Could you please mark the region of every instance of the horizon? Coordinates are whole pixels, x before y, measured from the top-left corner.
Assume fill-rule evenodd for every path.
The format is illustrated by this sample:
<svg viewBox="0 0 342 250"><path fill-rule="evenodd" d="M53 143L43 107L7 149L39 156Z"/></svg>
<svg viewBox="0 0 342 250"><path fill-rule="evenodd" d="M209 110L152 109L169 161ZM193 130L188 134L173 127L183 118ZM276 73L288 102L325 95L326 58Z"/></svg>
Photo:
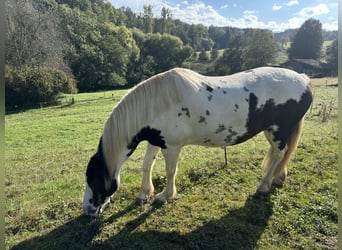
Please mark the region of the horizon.
<svg viewBox="0 0 342 250"><path fill-rule="evenodd" d="M256 1L252 2L245 0L240 1L232 0L220 0L213 2L206 0L193 1L191 0L133 0L129 1L119 0L120 1L109 0L112 5L116 8L127 7L136 13L143 13L143 5L152 5L154 17L160 17L161 9L164 7L170 9L173 19L178 19L186 23L193 24L202 24L206 26L245 28L253 28L268 29L275 33L280 33L290 29L298 29L304 22L310 18L318 19L322 24L322 29L328 31L338 31L338 2L331 0L326 1L318 0L292 0Z"/></svg>

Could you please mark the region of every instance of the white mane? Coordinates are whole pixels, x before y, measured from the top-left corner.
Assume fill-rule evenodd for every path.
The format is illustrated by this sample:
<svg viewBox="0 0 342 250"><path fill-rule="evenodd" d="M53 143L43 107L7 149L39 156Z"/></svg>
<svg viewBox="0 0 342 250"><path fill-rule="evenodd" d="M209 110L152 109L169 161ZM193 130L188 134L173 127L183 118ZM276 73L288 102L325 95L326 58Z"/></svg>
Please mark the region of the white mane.
<svg viewBox="0 0 342 250"><path fill-rule="evenodd" d="M193 79L199 79L205 77L190 70L180 68L176 68L154 76L140 83L127 93L114 108L105 125L102 137L107 164L120 161L118 158L118 150L126 149L127 145L138 132L139 130L148 125L149 121L179 102L188 97L201 87L200 82ZM114 169L110 167L109 169Z"/></svg>

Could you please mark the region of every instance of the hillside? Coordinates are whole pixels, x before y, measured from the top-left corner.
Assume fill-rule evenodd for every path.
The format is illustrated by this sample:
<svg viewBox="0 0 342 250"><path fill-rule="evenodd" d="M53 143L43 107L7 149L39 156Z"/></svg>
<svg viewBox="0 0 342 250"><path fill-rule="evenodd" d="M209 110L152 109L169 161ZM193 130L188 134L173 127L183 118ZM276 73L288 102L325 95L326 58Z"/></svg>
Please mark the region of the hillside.
<svg viewBox="0 0 342 250"><path fill-rule="evenodd" d="M269 65L278 66L292 58L303 58L321 61L314 64L321 65L319 69L304 68L300 73L306 73L314 71L316 76L335 76L337 72L337 40L323 40L337 38L336 32L324 32L318 20L308 19L303 25L309 21L309 28L287 31L275 34L268 30L256 29L240 29L232 27L206 27L200 24L188 24L172 18L171 10L163 8L160 18L154 18L151 5L145 6L144 13L135 13L128 8L115 9L107 0L14 0L6 2L7 39L6 37L5 104L8 112L58 104L60 93L89 92L128 88L154 75L175 67L186 67L207 75L228 75L253 68ZM307 37L315 34L314 38L307 41ZM293 43L293 37L302 36ZM303 34L307 29L310 34ZM291 47L297 47L294 51Z"/></svg>

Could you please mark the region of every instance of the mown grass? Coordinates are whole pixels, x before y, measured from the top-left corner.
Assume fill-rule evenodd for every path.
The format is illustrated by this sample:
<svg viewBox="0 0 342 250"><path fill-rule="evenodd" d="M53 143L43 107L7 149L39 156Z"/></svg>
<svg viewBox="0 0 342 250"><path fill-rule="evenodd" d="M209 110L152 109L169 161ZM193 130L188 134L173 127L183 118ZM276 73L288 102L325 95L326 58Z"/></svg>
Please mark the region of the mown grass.
<svg viewBox="0 0 342 250"><path fill-rule="evenodd" d="M222 148L209 148L197 146L186 146L181 153L177 178L178 196L163 207L149 206L138 207L133 204L141 182L141 166L146 143L142 143L122 168L121 178L122 185L100 218L89 218L82 215L81 205L85 186L85 167L91 155L95 152L104 123L116 103L125 91L73 95L76 104L70 105L71 96L67 96L61 106L26 111L6 116L5 168L6 248L24 249L199 249L337 249L337 87L326 86L326 79L313 79L314 103L306 117L301 141L295 156L289 165L289 176L283 188L273 190L269 196L255 196L255 191L264 173L259 165L268 149L267 141L260 135L243 144L228 148L228 166L224 166L224 156ZM165 174L163 158L159 154L153 176L156 192L161 191L165 184ZM337 79L329 79L328 85L336 83Z"/></svg>

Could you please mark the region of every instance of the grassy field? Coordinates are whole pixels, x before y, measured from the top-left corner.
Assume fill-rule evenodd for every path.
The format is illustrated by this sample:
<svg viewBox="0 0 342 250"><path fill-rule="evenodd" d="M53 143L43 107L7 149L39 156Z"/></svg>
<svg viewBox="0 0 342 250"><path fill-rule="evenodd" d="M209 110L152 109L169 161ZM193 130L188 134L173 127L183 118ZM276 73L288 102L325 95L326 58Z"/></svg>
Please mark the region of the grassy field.
<svg viewBox="0 0 342 250"><path fill-rule="evenodd" d="M337 249L337 128L337 88L329 85L338 83L336 79L313 79L314 102L306 117L301 141L295 156L289 166L289 176L283 188L273 190L269 196L255 196L255 191L264 173L259 165L268 149L268 145L262 134L240 145L228 148L228 166L224 165L224 149L186 146L181 153L177 180L178 196L163 207L149 206L138 207L133 204L141 182L141 166L146 143L142 143L122 168L121 185L112 202L98 219L83 216L81 207L85 183L85 169L90 156L95 152L104 123L116 103L126 91L117 91L74 95L75 104L70 104L71 96L66 96L61 106L32 110L14 114L6 115L5 170L5 199L6 247L10 249L202 249ZM165 186L165 174L163 158L159 154L152 179L157 193Z"/></svg>

